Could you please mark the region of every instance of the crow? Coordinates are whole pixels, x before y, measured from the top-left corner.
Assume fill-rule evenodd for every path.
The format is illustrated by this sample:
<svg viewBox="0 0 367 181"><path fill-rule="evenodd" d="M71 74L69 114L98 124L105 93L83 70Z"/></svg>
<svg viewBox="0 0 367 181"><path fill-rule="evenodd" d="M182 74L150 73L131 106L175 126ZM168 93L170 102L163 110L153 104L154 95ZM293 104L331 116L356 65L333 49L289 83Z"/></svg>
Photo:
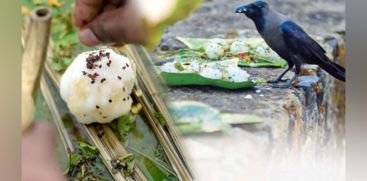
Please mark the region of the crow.
<svg viewBox="0 0 367 181"><path fill-rule="evenodd" d="M331 75L340 80L345 82L345 69L341 66L331 61L326 55L326 51L302 29L302 28L287 17L274 10L264 1L256 1L256 2L236 8L234 13L244 14L253 21L259 33L271 49L272 49L282 58L287 61L288 67L277 79L268 81L270 83L278 83L282 81L282 77L291 69L295 66L295 73L293 77L284 84L277 84L273 87L286 88L291 87L293 83L299 75L301 71L301 66L304 64L316 64Z"/></svg>

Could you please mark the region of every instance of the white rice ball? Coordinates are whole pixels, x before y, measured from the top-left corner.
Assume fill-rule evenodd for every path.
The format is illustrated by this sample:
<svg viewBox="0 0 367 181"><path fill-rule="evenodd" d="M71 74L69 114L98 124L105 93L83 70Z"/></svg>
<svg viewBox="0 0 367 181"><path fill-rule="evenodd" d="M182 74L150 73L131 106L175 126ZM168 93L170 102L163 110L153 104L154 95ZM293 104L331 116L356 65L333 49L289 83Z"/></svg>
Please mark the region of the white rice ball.
<svg viewBox="0 0 367 181"><path fill-rule="evenodd" d="M221 79L222 75L222 72L220 70L210 67L206 67L205 69L204 67L200 73L201 76L211 79Z"/></svg>
<svg viewBox="0 0 367 181"><path fill-rule="evenodd" d="M243 41L237 40L233 42L230 47L230 53L234 55L241 54L239 53L244 53L249 51L249 49L245 42Z"/></svg>
<svg viewBox="0 0 367 181"><path fill-rule="evenodd" d="M220 57L224 55L224 49L220 44L216 43L209 43L206 48L205 51L206 54L209 59L219 59Z"/></svg>
<svg viewBox="0 0 367 181"><path fill-rule="evenodd" d="M116 53L110 49L106 49L80 53L82 54L78 55L62 76L60 84L60 93L62 98L66 103L72 114L82 123L88 124L96 122L101 123L108 123L117 118L128 113L131 109L132 102L132 98L130 97L136 78L135 72L129 59Z"/></svg>
<svg viewBox="0 0 367 181"><path fill-rule="evenodd" d="M268 47L264 47L260 46L258 47L257 47L255 51L256 51L257 54L263 56L278 57L278 54L274 51Z"/></svg>
<svg viewBox="0 0 367 181"><path fill-rule="evenodd" d="M190 65L185 66L185 72L192 73L200 72L200 65L196 62L191 62Z"/></svg>
<svg viewBox="0 0 367 181"><path fill-rule="evenodd" d="M161 66L160 65L160 70L163 72L174 73L178 73L181 71L179 70L175 67L175 62L168 62L166 63Z"/></svg>
<svg viewBox="0 0 367 181"><path fill-rule="evenodd" d="M243 70L237 66L233 65L229 65L224 71L223 78L226 80L234 82L241 82L248 81L249 75L245 70Z"/></svg>
<svg viewBox="0 0 367 181"><path fill-rule="evenodd" d="M215 39L211 39L208 44L218 44L222 46L224 50L225 51L229 50L230 46L230 44L228 40L217 38L213 38Z"/></svg>

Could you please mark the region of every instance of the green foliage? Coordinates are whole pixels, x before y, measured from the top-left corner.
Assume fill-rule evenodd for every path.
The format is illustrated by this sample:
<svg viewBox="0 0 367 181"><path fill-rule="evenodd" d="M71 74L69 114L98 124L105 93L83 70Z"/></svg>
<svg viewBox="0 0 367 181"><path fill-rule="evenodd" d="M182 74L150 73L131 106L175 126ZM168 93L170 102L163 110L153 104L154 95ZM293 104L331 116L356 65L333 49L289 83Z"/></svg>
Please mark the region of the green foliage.
<svg viewBox="0 0 367 181"><path fill-rule="evenodd" d="M117 119L117 129L122 138L125 138L128 134L136 125L135 123L136 115L130 112L131 113L127 113L129 114L124 115Z"/></svg>
<svg viewBox="0 0 367 181"><path fill-rule="evenodd" d="M150 127L145 121L144 117L142 113L135 115L130 113L126 115L121 117L117 121L115 129L120 135L123 139L121 140L123 145L128 149L128 151L134 155L134 161L135 162L131 163L131 159L126 158L130 163L126 163L126 166L131 168L133 163L141 170L147 179L152 181L157 180L165 180L169 181L173 180L177 180L175 173L169 163L162 147L159 143L154 133ZM155 116L158 120L160 116L158 113Z"/></svg>
<svg viewBox="0 0 367 181"><path fill-rule="evenodd" d="M75 152L71 153L69 158L67 170L63 173L68 177L69 180L98 180L102 181L107 180L111 180L110 174L106 173L105 168L102 161L98 155L99 152L97 148L88 144L84 142L79 142L78 148L77 148Z"/></svg>
<svg viewBox="0 0 367 181"><path fill-rule="evenodd" d="M125 175L123 176L132 176L134 172L135 162L135 158L134 154L130 154L132 153L129 154L125 156L111 161L111 164L113 168L113 172L121 172Z"/></svg>
<svg viewBox="0 0 367 181"><path fill-rule="evenodd" d="M162 126L166 126L167 123L162 113L158 112L155 112L154 115L155 118L159 121Z"/></svg>
<svg viewBox="0 0 367 181"><path fill-rule="evenodd" d="M181 133L185 134L200 133L205 133L210 132L221 131L226 132L232 125L247 124L254 124L263 122L263 120L260 116L246 114L222 113L217 109L206 104L200 102L192 101L174 101L169 104L169 110L177 126Z"/></svg>
<svg viewBox="0 0 367 181"><path fill-rule="evenodd" d="M185 70L185 69L180 62L175 62L174 65L177 70L181 71Z"/></svg>

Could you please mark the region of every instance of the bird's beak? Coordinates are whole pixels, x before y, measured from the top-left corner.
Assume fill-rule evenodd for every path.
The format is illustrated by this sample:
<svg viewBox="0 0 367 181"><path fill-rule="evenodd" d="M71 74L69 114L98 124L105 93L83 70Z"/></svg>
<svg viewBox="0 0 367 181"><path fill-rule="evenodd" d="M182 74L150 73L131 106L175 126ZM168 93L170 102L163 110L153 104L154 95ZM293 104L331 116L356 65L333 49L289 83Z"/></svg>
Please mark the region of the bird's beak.
<svg viewBox="0 0 367 181"><path fill-rule="evenodd" d="M246 6L241 6L235 9L235 13L239 14L243 14L246 13L247 9L246 10Z"/></svg>

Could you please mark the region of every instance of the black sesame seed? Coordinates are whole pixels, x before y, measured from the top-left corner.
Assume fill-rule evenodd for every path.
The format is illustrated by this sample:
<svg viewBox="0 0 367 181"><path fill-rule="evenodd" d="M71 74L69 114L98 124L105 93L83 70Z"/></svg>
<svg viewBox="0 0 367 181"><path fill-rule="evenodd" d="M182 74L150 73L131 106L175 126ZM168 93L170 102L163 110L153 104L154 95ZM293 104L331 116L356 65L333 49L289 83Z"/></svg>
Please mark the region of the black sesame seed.
<svg viewBox="0 0 367 181"><path fill-rule="evenodd" d="M108 116L103 116L104 119L108 118L106 117Z"/></svg>
<svg viewBox="0 0 367 181"><path fill-rule="evenodd" d="M126 66L129 67L129 65L130 64L126 63Z"/></svg>
<svg viewBox="0 0 367 181"><path fill-rule="evenodd" d="M102 80L101 78L101 83L102 83L107 80L104 78Z"/></svg>
<svg viewBox="0 0 367 181"><path fill-rule="evenodd" d="M117 76L117 77L120 81L122 79L121 76Z"/></svg>
<svg viewBox="0 0 367 181"><path fill-rule="evenodd" d="M109 102L112 103L112 101L113 100L109 99Z"/></svg>
<svg viewBox="0 0 367 181"><path fill-rule="evenodd" d="M97 104L96 107L98 110L100 108Z"/></svg>
<svg viewBox="0 0 367 181"><path fill-rule="evenodd" d="M131 99L129 98L131 97L127 97L127 100Z"/></svg>
<svg viewBox="0 0 367 181"><path fill-rule="evenodd" d="M124 69L126 69L125 65L123 68Z"/></svg>
<svg viewBox="0 0 367 181"><path fill-rule="evenodd" d="M91 84L94 84L95 83L94 79L92 82L91 80Z"/></svg>
<svg viewBox="0 0 367 181"><path fill-rule="evenodd" d="M126 101L126 98L123 98L123 101Z"/></svg>
<svg viewBox="0 0 367 181"><path fill-rule="evenodd" d="M98 66L100 67L98 68L102 68L102 64Z"/></svg>
<svg viewBox="0 0 367 181"><path fill-rule="evenodd" d="M83 75L86 75L87 73L88 72L82 71Z"/></svg>
<svg viewBox="0 0 367 181"><path fill-rule="evenodd" d="M123 91L125 91L125 87L123 87Z"/></svg>

